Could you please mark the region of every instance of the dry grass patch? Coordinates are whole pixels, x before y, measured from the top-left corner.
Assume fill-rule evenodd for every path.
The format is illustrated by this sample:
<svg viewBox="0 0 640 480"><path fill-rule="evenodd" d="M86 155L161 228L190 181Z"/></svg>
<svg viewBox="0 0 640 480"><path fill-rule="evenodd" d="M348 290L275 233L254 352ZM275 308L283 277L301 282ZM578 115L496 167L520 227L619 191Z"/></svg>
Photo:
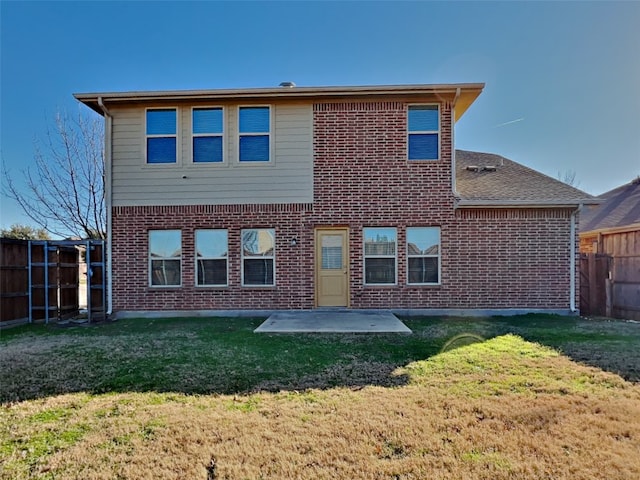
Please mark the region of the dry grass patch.
<svg viewBox="0 0 640 480"><path fill-rule="evenodd" d="M0 478L174 479L346 479L359 478L382 479L640 479L640 388L610 373L579 365L554 351L512 336L504 336L444 353L397 370L393 374L404 378L403 385L394 387L364 386L241 395L190 395L167 393L71 394L5 405L0 412L0 458L3 463Z"/></svg>

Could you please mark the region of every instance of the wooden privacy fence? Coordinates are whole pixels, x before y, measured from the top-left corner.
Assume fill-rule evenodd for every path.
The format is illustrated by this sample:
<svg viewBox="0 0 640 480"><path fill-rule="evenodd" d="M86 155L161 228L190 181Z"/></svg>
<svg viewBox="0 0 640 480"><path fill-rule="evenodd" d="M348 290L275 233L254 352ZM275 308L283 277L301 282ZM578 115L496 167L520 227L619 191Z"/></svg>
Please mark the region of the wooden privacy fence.
<svg viewBox="0 0 640 480"><path fill-rule="evenodd" d="M2 238L0 242L0 321L4 324L23 322L29 318L29 300L27 291L29 282L28 261L28 242Z"/></svg>
<svg viewBox="0 0 640 480"><path fill-rule="evenodd" d="M582 314L589 315L598 315L619 318L640 320L640 255L612 255L588 253L590 254L581 254L580 265L580 309Z"/></svg>
<svg viewBox="0 0 640 480"><path fill-rule="evenodd" d="M20 323L57 321L80 315L80 285L86 283L86 296L87 316L89 321L104 317L106 301L105 294L106 276L104 252L104 242L99 240L77 241L30 241L7 239L0 239L0 327ZM86 259L86 276L79 269Z"/></svg>

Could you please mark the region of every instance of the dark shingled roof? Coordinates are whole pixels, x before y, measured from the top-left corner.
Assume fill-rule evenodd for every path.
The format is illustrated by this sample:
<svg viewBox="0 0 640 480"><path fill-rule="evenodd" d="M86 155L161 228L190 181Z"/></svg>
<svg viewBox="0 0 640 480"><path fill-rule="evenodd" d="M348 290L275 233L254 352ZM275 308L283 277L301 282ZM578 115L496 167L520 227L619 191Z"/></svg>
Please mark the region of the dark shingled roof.
<svg viewBox="0 0 640 480"><path fill-rule="evenodd" d="M456 188L460 198L459 205L484 204L545 205L578 205L582 203L598 203L592 196L582 191L516 162L495 154L456 150Z"/></svg>
<svg viewBox="0 0 640 480"><path fill-rule="evenodd" d="M598 198L604 200L600 205L590 207L581 214L580 229L583 232L612 228L622 227L638 223L640 224L640 176L633 181L602 194Z"/></svg>

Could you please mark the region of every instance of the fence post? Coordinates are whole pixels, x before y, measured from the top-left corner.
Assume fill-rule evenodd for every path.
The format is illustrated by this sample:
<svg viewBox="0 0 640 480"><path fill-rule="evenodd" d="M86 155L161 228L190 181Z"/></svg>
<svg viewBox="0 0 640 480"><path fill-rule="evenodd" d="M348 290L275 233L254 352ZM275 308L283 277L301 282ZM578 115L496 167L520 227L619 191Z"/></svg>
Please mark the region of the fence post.
<svg viewBox="0 0 640 480"><path fill-rule="evenodd" d="M48 250L48 242L44 241L43 247L44 251L44 294L45 320L45 324L49 324L49 273Z"/></svg>
<svg viewBox="0 0 640 480"><path fill-rule="evenodd" d="M28 319L29 323L33 323L33 316L32 309L33 311L32 284L32 242L30 239L28 242L28 246L27 250L28 254L27 262L28 274Z"/></svg>
<svg viewBox="0 0 640 480"><path fill-rule="evenodd" d="M589 289L589 306L590 314L593 315L598 311L597 296L597 269L596 254L592 253L588 253L588 267Z"/></svg>
<svg viewBox="0 0 640 480"><path fill-rule="evenodd" d="M605 290L606 298L605 313L607 317L612 317L613 295L613 280L609 278L605 278Z"/></svg>
<svg viewBox="0 0 640 480"><path fill-rule="evenodd" d="M93 273L92 266L92 257L91 259L92 251L92 244L90 240L86 240L86 247L85 260L87 267L86 278L87 300L87 314L88 322L91 323L92 321L92 311L93 307L92 302L93 295L92 294L92 277Z"/></svg>
<svg viewBox="0 0 640 480"><path fill-rule="evenodd" d="M100 252L99 261L100 259L101 283L101 303L100 307L102 312L102 319L106 321L106 311L107 313L106 304L106 261L105 263L106 253L105 244L104 240L98 240L93 242L95 242L99 248Z"/></svg>

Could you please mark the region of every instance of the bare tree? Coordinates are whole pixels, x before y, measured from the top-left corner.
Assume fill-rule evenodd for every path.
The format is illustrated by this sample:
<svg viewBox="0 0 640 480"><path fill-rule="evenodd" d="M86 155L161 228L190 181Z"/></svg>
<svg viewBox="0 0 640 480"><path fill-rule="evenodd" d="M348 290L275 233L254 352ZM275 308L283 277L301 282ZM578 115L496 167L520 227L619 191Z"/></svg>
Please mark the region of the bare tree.
<svg viewBox="0 0 640 480"><path fill-rule="evenodd" d="M36 141L34 166L21 171L24 178L24 189L20 187L5 168L4 174L6 195L16 201L28 217L38 225L52 234L65 237L72 236L83 238L106 238L106 220L104 186L104 172L103 121L79 112L75 118L63 113L56 114L54 128L48 131L44 141Z"/></svg>
<svg viewBox="0 0 640 480"><path fill-rule="evenodd" d="M580 181L576 180L576 171L570 170L566 170L568 171L562 172L558 171L557 178L560 181L568 185L572 186L576 188L580 185Z"/></svg>

